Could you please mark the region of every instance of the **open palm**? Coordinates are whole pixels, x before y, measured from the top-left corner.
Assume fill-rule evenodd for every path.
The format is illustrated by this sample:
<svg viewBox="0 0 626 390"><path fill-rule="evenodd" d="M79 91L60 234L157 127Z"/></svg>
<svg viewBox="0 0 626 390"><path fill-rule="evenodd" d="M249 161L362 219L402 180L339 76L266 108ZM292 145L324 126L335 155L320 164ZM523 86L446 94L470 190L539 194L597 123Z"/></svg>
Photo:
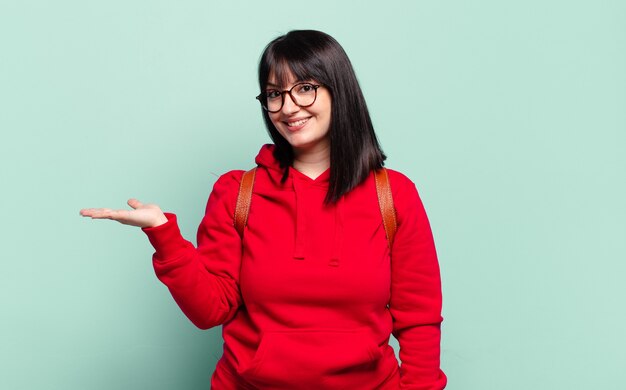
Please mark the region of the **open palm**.
<svg viewBox="0 0 626 390"><path fill-rule="evenodd" d="M142 227L154 227L167 222L167 219L158 205L154 204L144 204L136 199L129 199L127 203L133 210L120 209L116 210L107 208L89 208L80 210L80 216L89 217L93 219L107 219L114 220L127 225Z"/></svg>

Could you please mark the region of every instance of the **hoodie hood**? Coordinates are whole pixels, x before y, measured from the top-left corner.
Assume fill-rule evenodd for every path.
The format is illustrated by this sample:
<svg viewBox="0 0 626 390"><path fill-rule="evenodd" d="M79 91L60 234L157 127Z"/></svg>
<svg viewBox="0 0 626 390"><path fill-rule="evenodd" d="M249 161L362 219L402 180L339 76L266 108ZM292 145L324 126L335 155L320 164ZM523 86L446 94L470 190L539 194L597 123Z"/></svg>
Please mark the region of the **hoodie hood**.
<svg viewBox="0 0 626 390"><path fill-rule="evenodd" d="M329 186L330 168L314 179L309 177L290 166L287 178L283 183L282 180L284 171L274 156L275 144L267 144L262 146L255 159L257 165L268 177L275 188L285 191L293 191L295 204L294 222L295 230L295 242L293 256L294 260L306 260L309 242L307 238L316 233L309 230L311 225L307 223L307 212L311 207L310 202L319 202L321 193L325 197ZM335 204L326 205L327 208L331 208L334 215L334 224L326 228L334 230L333 241L326 244L332 245L331 255L329 266L338 266L342 239L343 214L342 207L344 201L343 197Z"/></svg>
<svg viewBox="0 0 626 390"><path fill-rule="evenodd" d="M279 183L282 176L282 169L273 154L275 147L273 144L266 144L262 146L255 159L257 166L263 168L274 181L278 180Z"/></svg>
<svg viewBox="0 0 626 390"><path fill-rule="evenodd" d="M274 156L275 145L271 144L264 144L261 148L255 159L256 166L263 168L268 174L274 182L278 183L282 186L286 185L293 186L293 184L287 184L295 178L293 177L301 176L301 178L312 182L312 185L328 187L330 176L330 169L328 169L315 179L312 179L291 167L289 169L288 177L286 183L281 183L284 170L281 168L279 163Z"/></svg>

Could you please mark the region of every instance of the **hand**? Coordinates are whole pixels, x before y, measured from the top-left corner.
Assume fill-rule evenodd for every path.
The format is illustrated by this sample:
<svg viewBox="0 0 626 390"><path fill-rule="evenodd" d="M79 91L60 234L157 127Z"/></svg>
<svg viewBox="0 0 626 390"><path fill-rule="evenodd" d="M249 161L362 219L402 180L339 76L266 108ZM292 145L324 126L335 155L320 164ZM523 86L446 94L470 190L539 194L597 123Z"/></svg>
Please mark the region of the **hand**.
<svg viewBox="0 0 626 390"><path fill-rule="evenodd" d="M157 204L143 204L136 199L129 199L127 203L134 210L114 210L106 208L90 208L80 210L80 215L84 217L90 217L93 219L109 219L117 221L123 224L140 227L153 227L158 226L167 222L167 218Z"/></svg>

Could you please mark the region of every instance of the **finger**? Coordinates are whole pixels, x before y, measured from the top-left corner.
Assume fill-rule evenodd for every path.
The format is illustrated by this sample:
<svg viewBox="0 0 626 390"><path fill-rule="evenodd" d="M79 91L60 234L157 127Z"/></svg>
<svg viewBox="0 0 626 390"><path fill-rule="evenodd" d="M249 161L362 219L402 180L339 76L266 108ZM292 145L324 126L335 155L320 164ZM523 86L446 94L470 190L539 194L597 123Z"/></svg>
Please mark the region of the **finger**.
<svg viewBox="0 0 626 390"><path fill-rule="evenodd" d="M94 208L88 208L86 209L81 209L79 212L80 215L84 217L90 217L100 209Z"/></svg>
<svg viewBox="0 0 626 390"><path fill-rule="evenodd" d="M143 205L139 200L132 198L127 201L127 204L134 209L136 209L142 207L143 207Z"/></svg>
<svg viewBox="0 0 626 390"><path fill-rule="evenodd" d="M130 220L131 214L134 210L119 210L103 209L102 211L95 214L91 218L98 219L108 219L113 220L124 223Z"/></svg>
<svg viewBox="0 0 626 390"><path fill-rule="evenodd" d="M106 214L105 218L106 218L122 222L129 220L131 211L133 210L111 210Z"/></svg>
<svg viewBox="0 0 626 390"><path fill-rule="evenodd" d="M79 211L79 215L83 216L87 216L89 212L89 209L82 209L80 210Z"/></svg>
<svg viewBox="0 0 626 390"><path fill-rule="evenodd" d="M91 218L96 219L110 218L109 217L112 210L107 208L98 208L96 209L92 209L94 210L90 213Z"/></svg>

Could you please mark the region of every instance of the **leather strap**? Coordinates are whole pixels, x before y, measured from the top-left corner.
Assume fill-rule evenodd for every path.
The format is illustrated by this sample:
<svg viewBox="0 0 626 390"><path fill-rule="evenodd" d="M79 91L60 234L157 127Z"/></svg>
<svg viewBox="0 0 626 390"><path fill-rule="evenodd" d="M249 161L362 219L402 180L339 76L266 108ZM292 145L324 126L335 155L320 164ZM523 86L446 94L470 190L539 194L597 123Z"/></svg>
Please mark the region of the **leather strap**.
<svg viewBox="0 0 626 390"><path fill-rule="evenodd" d="M388 175L386 168L381 168L375 172L375 180L379 204L383 220L384 229L385 229L389 247L391 250L397 227L397 223L395 209L390 185Z"/></svg>
<svg viewBox="0 0 626 390"><path fill-rule="evenodd" d="M247 223L250 207L253 187L256 171L256 167L244 173L242 177L235 209L234 222L234 226L241 238L243 238L244 229Z"/></svg>

